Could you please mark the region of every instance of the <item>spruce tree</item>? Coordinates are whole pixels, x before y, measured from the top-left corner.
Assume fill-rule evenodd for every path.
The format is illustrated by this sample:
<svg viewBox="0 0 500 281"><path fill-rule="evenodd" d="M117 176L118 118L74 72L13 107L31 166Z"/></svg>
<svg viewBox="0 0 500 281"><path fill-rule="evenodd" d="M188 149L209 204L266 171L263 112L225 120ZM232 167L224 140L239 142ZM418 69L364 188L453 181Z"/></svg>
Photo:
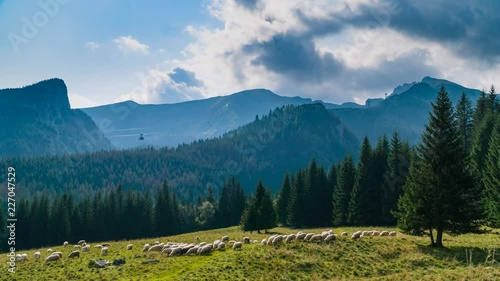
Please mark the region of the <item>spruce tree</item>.
<svg viewBox="0 0 500 281"><path fill-rule="evenodd" d="M329 184L327 176L325 171L323 167L320 165L318 169L317 180L318 187L317 194L315 197L315 204L313 201L313 206L316 206L318 218L316 226L320 227L323 226L327 226L331 225L331 219L332 219L331 215L333 211L332 207L333 187Z"/></svg>
<svg viewBox="0 0 500 281"><path fill-rule="evenodd" d="M367 207L371 205L373 200L371 192L373 185L370 173L373 169L372 164L372 149L368 137L365 136L362 145L358 164L357 166L356 181L349 198L349 208L347 222L350 225L374 225L371 221L371 217L374 211Z"/></svg>
<svg viewBox="0 0 500 281"><path fill-rule="evenodd" d="M477 231L480 225L481 210L479 193L474 178L468 169L467 154L461 142L457 124L454 119L453 107L443 86L438 93L436 102L432 104L432 110L420 144L410 169L410 173L404 186L404 193L398 204L399 210L397 214L399 228L406 233L418 235L422 235L426 232L430 237L432 246L443 247L443 232L455 234ZM434 231L436 231L436 237L434 240Z"/></svg>
<svg viewBox="0 0 500 281"><path fill-rule="evenodd" d="M253 207L257 211L256 226L259 233L261 229L267 230L276 227L276 214L272 202L272 198L270 192L266 189L260 180L256 188L253 203Z"/></svg>
<svg viewBox="0 0 500 281"><path fill-rule="evenodd" d="M291 187L290 176L288 172L287 172L283 180L280 191L279 192L276 199L276 210L278 218L278 222L282 225L287 225L288 209L288 205L290 197Z"/></svg>
<svg viewBox="0 0 500 281"><path fill-rule="evenodd" d="M250 232L258 230L257 221L257 219L258 213L255 205L254 198L251 198L248 203L242 215L241 222L241 227L243 231L250 231Z"/></svg>
<svg viewBox="0 0 500 281"><path fill-rule="evenodd" d="M170 202L170 194L168 186L166 179L162 186L158 191L154 208L154 222L155 232L157 236L165 236L171 234L171 226L172 218Z"/></svg>
<svg viewBox="0 0 500 281"><path fill-rule="evenodd" d="M384 181L382 191L382 208L381 223L384 225L396 225L397 221L392 213L397 211L397 202L402 193L403 187L409 172L411 157L410 147L407 141L402 142L399 137L399 133L395 132L391 140L391 148L388 157L388 169L384 175Z"/></svg>
<svg viewBox="0 0 500 281"><path fill-rule="evenodd" d="M343 161L340 166L337 179L337 184L333 192L333 210L332 223L336 226L346 225L347 221L348 210L349 204L349 197L352 192L353 187L354 187L356 171L353 160L351 156L347 156Z"/></svg>
<svg viewBox="0 0 500 281"><path fill-rule="evenodd" d="M486 157L485 166L482 179L484 184L484 189L483 193L484 197L485 210L487 223L492 227L500 227L500 113L497 113L495 126L490 138L488 153Z"/></svg>
<svg viewBox="0 0 500 281"><path fill-rule="evenodd" d="M458 125L458 130L463 144L467 152L469 152L472 139L473 123L474 110L473 110L470 99L467 96L465 92L462 92L460 99L456 107L456 118Z"/></svg>
<svg viewBox="0 0 500 281"><path fill-rule="evenodd" d="M288 210L287 223L289 226L298 227L302 227L304 224L304 218L302 210L303 206L302 195L303 197L304 183L304 171L299 169L295 176L291 181L292 183L292 188L290 194L290 198L287 210Z"/></svg>

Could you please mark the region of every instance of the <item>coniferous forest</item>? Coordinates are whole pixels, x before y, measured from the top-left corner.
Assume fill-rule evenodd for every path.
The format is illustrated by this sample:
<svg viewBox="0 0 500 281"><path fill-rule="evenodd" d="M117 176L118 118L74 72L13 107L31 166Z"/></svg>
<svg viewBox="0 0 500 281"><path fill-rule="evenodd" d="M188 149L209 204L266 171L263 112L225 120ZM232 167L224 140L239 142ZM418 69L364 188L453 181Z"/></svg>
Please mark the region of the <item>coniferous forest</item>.
<svg viewBox="0 0 500 281"><path fill-rule="evenodd" d="M382 136L375 145L365 137L358 155L348 155L342 160L325 167L312 158L308 166L282 175L281 188L274 196L264 181L258 182L252 195L246 194L238 179L230 176L224 183L218 195L210 186L204 195L192 200L182 200L169 187L168 178L155 193L117 186L88 193L75 198L70 192L53 196L40 192L29 199L25 198L17 202L18 218L17 240L21 243L20 248L31 248L62 243L66 240L74 241L85 238L89 241L100 241L162 236L200 230L232 226L240 224L245 231L265 231L279 225L301 228L305 227L397 225L405 233L430 236L432 246L441 247L443 233L456 234L479 231L481 226L500 227L500 103L492 86L489 94L483 93L474 107L464 93L457 105L453 106L444 87L439 92L420 143L413 147L396 132L390 137ZM0 221L5 222L5 210L0 209Z"/></svg>

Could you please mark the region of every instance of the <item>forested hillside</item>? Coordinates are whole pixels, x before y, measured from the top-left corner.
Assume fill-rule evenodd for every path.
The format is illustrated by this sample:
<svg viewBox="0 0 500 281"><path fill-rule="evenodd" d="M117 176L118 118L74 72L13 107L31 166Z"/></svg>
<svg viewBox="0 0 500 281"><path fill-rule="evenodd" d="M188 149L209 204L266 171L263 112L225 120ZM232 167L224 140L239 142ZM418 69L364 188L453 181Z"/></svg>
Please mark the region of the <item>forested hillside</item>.
<svg viewBox="0 0 500 281"><path fill-rule="evenodd" d="M52 194L70 191L80 195L99 189L121 185L124 189L147 190L157 190L165 179L182 200L194 200L197 196L206 192L208 185L212 185L218 194L225 179L230 175L234 175L240 180L245 191L250 191L260 178L275 190L279 187L282 175L287 171L294 171L308 163L312 157L316 157L318 163L325 164L340 160L347 154L356 154L358 147L358 141L333 112L329 112L321 103L301 106L287 106L279 108L252 123L230 132L219 138L199 141L173 149L165 148L158 149L150 148L120 151L106 151L94 153L21 159L17 158L0 160L0 168L14 165L19 174L20 196L40 192Z"/></svg>

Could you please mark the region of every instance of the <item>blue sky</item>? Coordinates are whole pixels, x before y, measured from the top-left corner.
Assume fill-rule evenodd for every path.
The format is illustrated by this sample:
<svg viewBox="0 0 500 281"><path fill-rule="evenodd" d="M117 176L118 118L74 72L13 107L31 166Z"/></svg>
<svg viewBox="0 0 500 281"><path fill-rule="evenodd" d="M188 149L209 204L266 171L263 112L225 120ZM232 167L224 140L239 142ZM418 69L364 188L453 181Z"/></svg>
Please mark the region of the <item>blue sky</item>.
<svg viewBox="0 0 500 281"><path fill-rule="evenodd" d="M387 0L313 0L305 2L298 0L186 0L180 1L140 0L26 0L0 0L0 88L22 86L55 76L66 80L72 107L84 107L131 99L141 103L169 103L227 94L250 88L268 88L282 95L299 95L332 102L363 101L369 97L381 97L399 84L419 80L428 75L451 80L475 88L488 88L500 78L500 37L499 2L494 0L476 1Z"/></svg>

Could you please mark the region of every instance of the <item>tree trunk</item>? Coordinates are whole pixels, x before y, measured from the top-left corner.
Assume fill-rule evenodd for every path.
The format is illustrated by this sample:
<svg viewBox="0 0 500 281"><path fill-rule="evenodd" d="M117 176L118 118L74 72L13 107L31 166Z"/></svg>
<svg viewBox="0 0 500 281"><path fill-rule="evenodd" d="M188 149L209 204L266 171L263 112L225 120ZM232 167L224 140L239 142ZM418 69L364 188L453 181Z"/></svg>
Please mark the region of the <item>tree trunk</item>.
<svg viewBox="0 0 500 281"><path fill-rule="evenodd" d="M259 235L261 233L259 229L258 232Z"/></svg>
<svg viewBox="0 0 500 281"><path fill-rule="evenodd" d="M434 247L435 245L434 239L433 232L432 228L429 228L429 230L431 241L431 245L429 246Z"/></svg>
<svg viewBox="0 0 500 281"><path fill-rule="evenodd" d="M443 230L442 228L438 228L437 231L436 243L436 247L441 248L443 248L444 247L442 242Z"/></svg>

